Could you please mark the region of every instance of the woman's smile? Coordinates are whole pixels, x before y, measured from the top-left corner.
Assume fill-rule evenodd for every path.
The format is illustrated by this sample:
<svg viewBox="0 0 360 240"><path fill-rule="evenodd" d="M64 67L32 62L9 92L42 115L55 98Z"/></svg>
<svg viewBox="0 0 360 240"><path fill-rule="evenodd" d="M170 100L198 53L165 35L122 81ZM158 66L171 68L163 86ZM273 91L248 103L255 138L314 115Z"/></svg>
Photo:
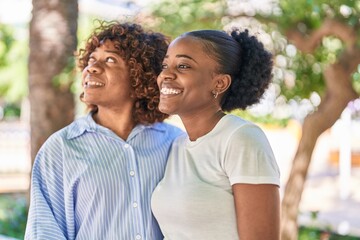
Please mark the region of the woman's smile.
<svg viewBox="0 0 360 240"><path fill-rule="evenodd" d="M183 91L181 90L176 88L172 88L165 87L161 88L161 94L164 95L177 95L181 93Z"/></svg>

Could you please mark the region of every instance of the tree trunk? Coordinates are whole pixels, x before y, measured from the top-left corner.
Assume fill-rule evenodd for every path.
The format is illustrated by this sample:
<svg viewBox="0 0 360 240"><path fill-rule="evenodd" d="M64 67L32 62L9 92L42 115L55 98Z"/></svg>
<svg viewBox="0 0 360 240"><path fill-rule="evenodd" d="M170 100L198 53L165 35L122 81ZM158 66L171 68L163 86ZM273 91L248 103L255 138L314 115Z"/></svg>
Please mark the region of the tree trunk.
<svg viewBox="0 0 360 240"><path fill-rule="evenodd" d="M307 175L308 169L313 151L317 140L320 135L334 124L350 101L358 97L358 95L352 87L351 80L351 74L359 63L360 59L359 48L355 51L352 49L345 52L339 62L328 67L324 73L326 85L326 90L325 95L317 111L307 116L304 121L302 128L302 136L299 143L297 151L293 160L293 164L285 190L284 196L282 202L281 235L282 240L298 240L298 227L297 222L298 210Z"/></svg>
<svg viewBox="0 0 360 240"><path fill-rule="evenodd" d="M69 69L73 69L74 63L74 59L73 54L77 46L77 32L78 4L77 0L33 0L32 18L30 22L30 51L28 68L29 72L30 125L31 127L31 161L33 162L36 154L43 143L52 133L70 123L74 117L74 102L73 95L70 90L73 79L67 80L66 74L60 74Z"/></svg>

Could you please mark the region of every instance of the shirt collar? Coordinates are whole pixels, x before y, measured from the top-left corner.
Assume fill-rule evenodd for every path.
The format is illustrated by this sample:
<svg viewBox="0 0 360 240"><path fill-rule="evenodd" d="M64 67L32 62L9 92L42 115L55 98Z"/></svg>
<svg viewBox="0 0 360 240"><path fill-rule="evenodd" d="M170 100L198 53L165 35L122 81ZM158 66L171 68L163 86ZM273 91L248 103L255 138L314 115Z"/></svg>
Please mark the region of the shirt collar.
<svg viewBox="0 0 360 240"><path fill-rule="evenodd" d="M71 124L69 126L69 130L67 134L67 139L72 139L78 137L82 135L86 132L94 132L103 133L107 135L116 135L111 130L102 126L97 124L92 117L92 111L85 116L81 117L77 119ZM158 123L147 125L139 124L135 126L135 127L130 134L128 138L129 141L129 139L134 137L145 129L152 129L158 131L166 131L166 128L163 123Z"/></svg>

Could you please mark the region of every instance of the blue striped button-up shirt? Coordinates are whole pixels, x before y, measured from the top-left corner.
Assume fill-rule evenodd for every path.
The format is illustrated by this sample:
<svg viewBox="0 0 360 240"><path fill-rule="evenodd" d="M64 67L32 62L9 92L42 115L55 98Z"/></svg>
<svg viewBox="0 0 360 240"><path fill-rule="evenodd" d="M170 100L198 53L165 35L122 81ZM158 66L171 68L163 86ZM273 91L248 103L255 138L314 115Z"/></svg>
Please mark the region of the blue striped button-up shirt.
<svg viewBox="0 0 360 240"><path fill-rule="evenodd" d="M152 215L150 207L151 193L163 175L170 146L176 136L180 134L181 130L171 125L164 123L157 123L150 126L136 125L125 142L110 130L95 123L90 114L75 121L70 125L55 133L46 141L37 154L32 171L30 207L25 235L25 239L67 239L100 240L104 239L123 240L139 239L155 240L163 238L156 221Z"/></svg>

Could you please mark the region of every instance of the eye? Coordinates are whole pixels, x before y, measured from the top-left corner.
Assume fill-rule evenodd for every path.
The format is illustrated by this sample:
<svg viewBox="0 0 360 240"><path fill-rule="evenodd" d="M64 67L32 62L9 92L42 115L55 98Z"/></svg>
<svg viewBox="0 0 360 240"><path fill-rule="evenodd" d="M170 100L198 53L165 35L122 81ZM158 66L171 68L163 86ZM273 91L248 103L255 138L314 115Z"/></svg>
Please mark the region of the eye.
<svg viewBox="0 0 360 240"><path fill-rule="evenodd" d="M183 64L179 64L178 67L180 69L188 69L191 67L189 65Z"/></svg>
<svg viewBox="0 0 360 240"><path fill-rule="evenodd" d="M111 57L107 57L106 60L106 62L113 63L115 63L115 61L116 63L115 58Z"/></svg>
<svg viewBox="0 0 360 240"><path fill-rule="evenodd" d="M90 56L88 60L88 65L96 61L96 59L92 56Z"/></svg>
<svg viewBox="0 0 360 240"><path fill-rule="evenodd" d="M168 68L167 64L164 63L161 65L161 69L167 69Z"/></svg>

